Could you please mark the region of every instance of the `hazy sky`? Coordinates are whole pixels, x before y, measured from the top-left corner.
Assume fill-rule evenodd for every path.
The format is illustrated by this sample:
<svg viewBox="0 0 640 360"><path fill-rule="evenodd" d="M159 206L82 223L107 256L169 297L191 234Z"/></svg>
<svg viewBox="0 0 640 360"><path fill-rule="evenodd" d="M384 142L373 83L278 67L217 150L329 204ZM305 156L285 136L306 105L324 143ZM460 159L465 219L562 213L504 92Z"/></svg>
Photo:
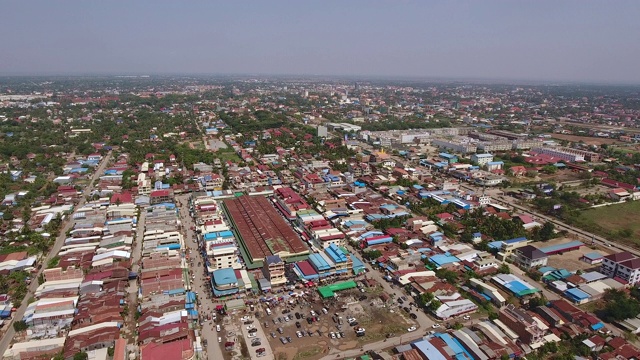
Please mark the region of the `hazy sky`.
<svg viewBox="0 0 640 360"><path fill-rule="evenodd" d="M111 73L155 74L160 73L365 75L497 79L553 80L565 81L640 83L640 1L540 0L523 1L509 0L436 1L422 0L334 0L186 1L129 1L0 0L0 74Z"/></svg>

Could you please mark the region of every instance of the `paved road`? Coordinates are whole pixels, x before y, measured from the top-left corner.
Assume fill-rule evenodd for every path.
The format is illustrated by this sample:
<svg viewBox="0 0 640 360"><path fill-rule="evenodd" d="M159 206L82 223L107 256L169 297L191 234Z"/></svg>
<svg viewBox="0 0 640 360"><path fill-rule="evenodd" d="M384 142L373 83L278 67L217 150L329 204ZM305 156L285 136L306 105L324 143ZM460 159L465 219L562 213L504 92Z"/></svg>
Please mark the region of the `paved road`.
<svg viewBox="0 0 640 360"><path fill-rule="evenodd" d="M637 256L640 256L640 250L626 246L609 240L605 238L587 231L569 225L556 218L548 216L530 208L530 207L517 204L515 199L508 196L493 196L492 199L497 203L503 205L510 206L519 211L532 216L537 219L552 222L558 230L565 230L587 244L593 243L604 247L614 248L618 250L631 252ZM479 188L468 184L464 184L460 187L477 192L483 191Z"/></svg>
<svg viewBox="0 0 640 360"><path fill-rule="evenodd" d="M176 196L177 203L185 237L184 241L189 253L190 258L193 259L194 265L190 270L194 276L191 287L193 291L197 292L200 303L198 311L200 316L204 316L215 313L215 307L218 303L214 301L210 293L205 274L201 256L199 254L198 245L196 242L196 234L190 228L195 225L193 220L189 214L188 201L190 194ZM205 353L204 359L215 360L223 359L223 349L225 338L222 343L218 343L218 334L215 329L215 323L205 322L201 329L201 336L202 340L207 340L208 346L203 349ZM196 266L199 262L202 266Z"/></svg>
<svg viewBox="0 0 640 360"><path fill-rule="evenodd" d="M15 331L12 324L14 319L22 319L28 305L28 301L33 295L39 285L37 281L32 281L22 304L12 316L12 321L6 324L7 330L0 341L0 354L4 354L15 334ZM57 255L64 243L67 231L76 223L68 218L61 228L53 246L49 252L44 258L40 260L41 267L38 271L32 278L37 279L44 270L50 259ZM85 188L76 208L82 207L86 202L86 198L92 191L94 182L103 174L106 167L111 160L112 152L110 151L103 159L93 175L90 182Z"/></svg>
<svg viewBox="0 0 640 360"><path fill-rule="evenodd" d="M128 294L128 301L129 315L126 320L125 324L124 333L131 337L132 342L128 343L128 350L134 353L138 353L137 336L131 336L135 334L136 328L135 314L138 306L138 294L139 288L138 279L129 281ZM138 221L136 234L131 252L132 266L132 271L140 274L140 266L139 262L141 259L144 228L146 217L146 212L142 208Z"/></svg>

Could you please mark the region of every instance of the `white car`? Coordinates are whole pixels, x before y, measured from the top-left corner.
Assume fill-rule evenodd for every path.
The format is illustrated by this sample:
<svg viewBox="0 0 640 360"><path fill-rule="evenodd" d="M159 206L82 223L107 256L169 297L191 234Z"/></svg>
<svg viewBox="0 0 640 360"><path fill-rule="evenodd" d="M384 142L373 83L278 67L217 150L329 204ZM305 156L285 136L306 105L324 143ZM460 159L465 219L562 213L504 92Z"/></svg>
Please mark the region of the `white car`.
<svg viewBox="0 0 640 360"><path fill-rule="evenodd" d="M408 332L412 332L416 330L417 329L416 326L412 326L407 329Z"/></svg>
<svg viewBox="0 0 640 360"><path fill-rule="evenodd" d="M336 338L336 334L333 332L331 332L330 335L331 338L334 339Z"/></svg>
<svg viewBox="0 0 640 360"><path fill-rule="evenodd" d="M472 318L468 315L466 315L462 317L464 318L462 319L466 320L470 320Z"/></svg>
<svg viewBox="0 0 640 360"><path fill-rule="evenodd" d="M437 329L435 328L440 328L441 326L440 324L436 323L437 324L433 324L432 327L432 328Z"/></svg>
<svg viewBox="0 0 640 360"><path fill-rule="evenodd" d="M218 323L218 325L216 325L216 331L219 332L221 331L221 327Z"/></svg>
<svg viewBox="0 0 640 360"><path fill-rule="evenodd" d="M254 325L250 325L245 328L248 330L255 328L255 326Z"/></svg>
<svg viewBox="0 0 640 360"><path fill-rule="evenodd" d="M257 336L256 333L249 333L247 337L249 338L253 338Z"/></svg>
<svg viewBox="0 0 640 360"><path fill-rule="evenodd" d="M356 322L356 319L352 317L348 318L347 317L347 322L352 323L352 322Z"/></svg>
<svg viewBox="0 0 640 360"><path fill-rule="evenodd" d="M222 338L220 337L218 337L218 343L221 343L222 342Z"/></svg>
<svg viewBox="0 0 640 360"><path fill-rule="evenodd" d="M310 311L311 316L315 316L314 317L317 315L315 311L313 310Z"/></svg>

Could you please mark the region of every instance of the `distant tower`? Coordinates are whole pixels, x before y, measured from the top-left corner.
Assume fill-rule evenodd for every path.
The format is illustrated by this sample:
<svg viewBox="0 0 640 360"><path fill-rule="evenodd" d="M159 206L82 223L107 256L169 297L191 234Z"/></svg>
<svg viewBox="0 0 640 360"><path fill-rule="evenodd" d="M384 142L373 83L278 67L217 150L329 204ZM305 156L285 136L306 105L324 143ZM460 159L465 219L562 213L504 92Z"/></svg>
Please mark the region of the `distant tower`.
<svg viewBox="0 0 640 360"><path fill-rule="evenodd" d="M356 92L360 90L359 84L356 82L354 84L354 89Z"/></svg>
<svg viewBox="0 0 640 360"><path fill-rule="evenodd" d="M306 99L309 95L308 90L305 90L304 92L304 96Z"/></svg>

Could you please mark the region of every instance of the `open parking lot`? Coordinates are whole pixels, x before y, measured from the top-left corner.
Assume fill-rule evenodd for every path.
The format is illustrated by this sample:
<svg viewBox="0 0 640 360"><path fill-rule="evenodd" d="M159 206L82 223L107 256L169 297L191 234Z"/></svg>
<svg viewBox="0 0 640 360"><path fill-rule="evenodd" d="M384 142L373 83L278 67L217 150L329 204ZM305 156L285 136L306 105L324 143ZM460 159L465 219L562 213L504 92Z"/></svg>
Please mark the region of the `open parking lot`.
<svg viewBox="0 0 640 360"><path fill-rule="evenodd" d="M385 305L378 297L358 289L352 289L340 293L336 299L320 299L316 293L290 301L281 302L277 305L262 303L260 307L263 315L259 322L273 350L274 359L317 359L327 354L333 349L343 350L356 349L367 343L406 333L410 327L415 325L407 312L394 306ZM359 336L355 333L357 328L365 328L364 333ZM272 314L268 316L267 307Z"/></svg>

